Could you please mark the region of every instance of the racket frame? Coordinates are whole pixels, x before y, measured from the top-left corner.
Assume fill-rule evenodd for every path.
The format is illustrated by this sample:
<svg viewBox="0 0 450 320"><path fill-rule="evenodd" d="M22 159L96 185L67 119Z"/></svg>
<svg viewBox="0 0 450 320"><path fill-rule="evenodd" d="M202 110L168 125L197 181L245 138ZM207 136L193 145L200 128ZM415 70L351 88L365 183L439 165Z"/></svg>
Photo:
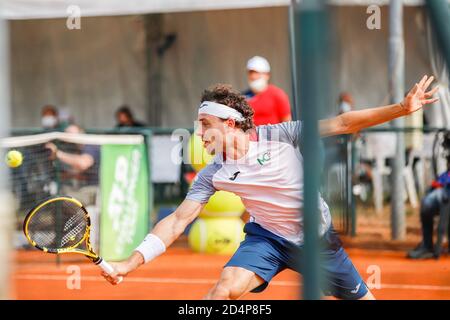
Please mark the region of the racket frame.
<svg viewBox="0 0 450 320"><path fill-rule="evenodd" d="M100 264L102 260L93 250L89 240L90 236L91 220L88 212L81 202L74 198L69 196L55 196L47 199L43 201L31 209L27 215L24 220L23 226L23 230L26 237L29 243L36 248L46 253L61 254L71 253L80 254L84 255L90 259L96 264ZM58 201L68 201L73 203L83 210L86 217L86 224L87 224L85 232L83 236L79 242L67 248L56 249L52 249L40 246L34 241L32 239L29 234L28 227L29 223L35 214L39 212L41 208L49 204ZM78 248L84 241L87 249L88 250L78 249Z"/></svg>

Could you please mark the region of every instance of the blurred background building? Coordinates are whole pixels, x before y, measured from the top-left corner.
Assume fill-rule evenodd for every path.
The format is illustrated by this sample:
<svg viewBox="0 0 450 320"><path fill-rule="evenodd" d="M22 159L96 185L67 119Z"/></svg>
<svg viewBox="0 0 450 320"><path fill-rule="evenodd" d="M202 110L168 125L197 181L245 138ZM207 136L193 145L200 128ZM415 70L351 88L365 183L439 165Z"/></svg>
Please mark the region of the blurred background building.
<svg viewBox="0 0 450 320"><path fill-rule="evenodd" d="M272 68L272 80L292 97L289 39L289 0L240 1L154 1L134 6L117 1L108 1L107 8L99 3L78 1L81 11L81 30L70 30L66 28L67 7L75 1L60 1L57 7L52 1L23 1L5 0L3 13L11 22L12 123L13 127L39 126L40 106L50 103L60 106L69 106L78 123L85 127L111 127L114 123L113 113L118 106L125 103L131 106L138 118L151 125L168 127L191 126L200 94L205 87L217 82L229 83L243 91L247 86L245 68L246 61L254 55L264 56L270 61ZM388 44L388 1L332 0L331 15L333 27L333 73L331 97L337 97L341 91L348 91L354 96L355 108L379 105L388 102L387 66ZM405 2L406 87L411 86L421 74L432 74L430 51L426 48L430 40L429 23L422 0ZM367 5L381 4L381 29L370 30L366 27ZM330 106L330 114L338 113L337 106ZM432 121L439 125L439 117L430 116Z"/></svg>

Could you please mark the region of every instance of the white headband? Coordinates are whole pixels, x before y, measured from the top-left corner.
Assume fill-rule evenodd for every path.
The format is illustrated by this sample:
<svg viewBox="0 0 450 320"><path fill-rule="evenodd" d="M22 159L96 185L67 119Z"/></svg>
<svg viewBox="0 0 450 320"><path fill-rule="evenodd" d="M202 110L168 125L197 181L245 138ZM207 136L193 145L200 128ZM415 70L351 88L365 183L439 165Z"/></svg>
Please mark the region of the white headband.
<svg viewBox="0 0 450 320"><path fill-rule="evenodd" d="M218 117L222 119L229 119L229 118L233 119L237 121L244 121L245 119L240 112L232 108L225 105L214 102L209 101L205 101L201 103L198 113L200 114L200 113L212 115Z"/></svg>

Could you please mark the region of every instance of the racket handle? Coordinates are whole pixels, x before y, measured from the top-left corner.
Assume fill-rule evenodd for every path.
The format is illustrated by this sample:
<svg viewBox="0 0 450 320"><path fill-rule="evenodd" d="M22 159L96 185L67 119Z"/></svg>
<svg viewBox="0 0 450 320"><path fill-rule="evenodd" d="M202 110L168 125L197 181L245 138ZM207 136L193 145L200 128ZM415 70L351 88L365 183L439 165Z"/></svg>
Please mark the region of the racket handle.
<svg viewBox="0 0 450 320"><path fill-rule="evenodd" d="M99 263L97 264L102 270L108 274L112 274L114 272L114 268L107 262L105 260L101 259ZM121 283L123 281L123 277L119 275L117 284Z"/></svg>

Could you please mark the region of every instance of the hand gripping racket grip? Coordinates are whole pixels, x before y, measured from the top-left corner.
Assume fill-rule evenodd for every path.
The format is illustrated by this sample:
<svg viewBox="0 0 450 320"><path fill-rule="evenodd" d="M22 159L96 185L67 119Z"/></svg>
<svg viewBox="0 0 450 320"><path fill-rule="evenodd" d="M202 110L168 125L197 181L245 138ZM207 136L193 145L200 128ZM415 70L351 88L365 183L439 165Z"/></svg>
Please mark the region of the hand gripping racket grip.
<svg viewBox="0 0 450 320"><path fill-rule="evenodd" d="M112 274L114 271L114 269L109 263L102 259L100 259L100 261L97 265L105 272L109 274ZM123 277L119 275L117 284L121 283L123 281Z"/></svg>

